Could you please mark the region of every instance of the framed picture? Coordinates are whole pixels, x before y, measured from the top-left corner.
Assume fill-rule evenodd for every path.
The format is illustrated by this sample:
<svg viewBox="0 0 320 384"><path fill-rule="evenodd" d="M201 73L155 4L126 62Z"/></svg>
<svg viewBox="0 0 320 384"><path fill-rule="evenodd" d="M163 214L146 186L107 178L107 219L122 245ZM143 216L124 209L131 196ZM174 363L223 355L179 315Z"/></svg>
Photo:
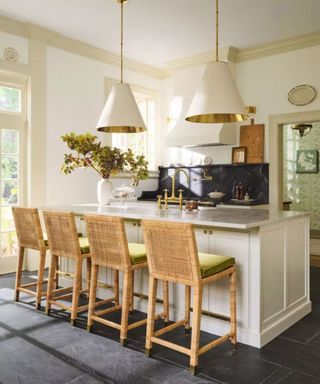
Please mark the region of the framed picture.
<svg viewBox="0 0 320 384"><path fill-rule="evenodd" d="M316 150L297 150L296 165L296 173L317 173L318 171L318 160L319 156L318 154L318 150L314 149Z"/></svg>
<svg viewBox="0 0 320 384"><path fill-rule="evenodd" d="M235 164L241 164L246 163L246 147L233 147L232 150L232 163Z"/></svg>

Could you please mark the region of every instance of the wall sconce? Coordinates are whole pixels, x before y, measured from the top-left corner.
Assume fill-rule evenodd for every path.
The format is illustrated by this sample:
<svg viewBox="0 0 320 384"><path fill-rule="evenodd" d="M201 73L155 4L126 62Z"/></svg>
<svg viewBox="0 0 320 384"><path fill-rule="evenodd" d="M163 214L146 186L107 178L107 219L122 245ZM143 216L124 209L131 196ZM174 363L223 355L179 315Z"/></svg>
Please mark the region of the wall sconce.
<svg viewBox="0 0 320 384"><path fill-rule="evenodd" d="M295 124L291 126L291 128L294 134L298 136L298 134L301 138L305 136L310 133L313 126L311 125L313 124L298 123L300 124Z"/></svg>
<svg viewBox="0 0 320 384"><path fill-rule="evenodd" d="M253 125L254 125L254 116L256 113L256 107L254 106L246 106L245 108L247 116L250 117L250 124Z"/></svg>

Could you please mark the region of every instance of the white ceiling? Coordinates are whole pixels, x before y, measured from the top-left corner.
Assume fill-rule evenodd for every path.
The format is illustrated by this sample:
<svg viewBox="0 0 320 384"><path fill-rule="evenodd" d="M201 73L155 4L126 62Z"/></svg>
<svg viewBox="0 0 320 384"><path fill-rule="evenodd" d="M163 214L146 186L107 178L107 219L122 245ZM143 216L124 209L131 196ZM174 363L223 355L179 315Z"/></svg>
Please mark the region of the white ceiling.
<svg viewBox="0 0 320 384"><path fill-rule="evenodd" d="M165 67L168 62L208 51L214 48L215 0L129 0L125 5L125 56L131 59L159 67ZM244 48L313 32L319 31L320 0L220 0L220 46L225 47L231 45L237 48ZM25 22L31 22L60 33L117 54L119 50L120 7L116 0L0 0L0 14Z"/></svg>

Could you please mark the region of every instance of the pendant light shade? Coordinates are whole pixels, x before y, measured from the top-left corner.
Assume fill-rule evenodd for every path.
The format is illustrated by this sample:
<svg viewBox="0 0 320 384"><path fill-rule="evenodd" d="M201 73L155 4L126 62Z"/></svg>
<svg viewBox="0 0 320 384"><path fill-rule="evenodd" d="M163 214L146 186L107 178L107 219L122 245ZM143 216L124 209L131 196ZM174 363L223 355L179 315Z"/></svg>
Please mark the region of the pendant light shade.
<svg viewBox="0 0 320 384"><path fill-rule="evenodd" d="M129 85L123 82L123 9L123 5L127 0L116 0L121 6L121 47L120 64L121 62L120 70L121 78L120 83L113 86L107 99L106 103L96 127L98 131L109 133L137 133L146 131L147 129L135 100L131 89Z"/></svg>
<svg viewBox="0 0 320 384"><path fill-rule="evenodd" d="M235 84L232 76L226 62L217 61L215 62L208 63L204 74L200 84L189 108L187 115L186 120L190 122L201 123L213 123L236 122L246 120L245 109L240 94Z"/></svg>
<svg viewBox="0 0 320 384"><path fill-rule="evenodd" d="M225 123L242 121L248 118L245 112L245 108L238 90L230 71L227 63L219 60L219 42L218 37L219 27L218 23L219 19L218 0L216 0L216 61L207 64L204 75L190 106L185 119L190 122L199 123Z"/></svg>
<svg viewBox="0 0 320 384"><path fill-rule="evenodd" d="M146 131L146 127L133 95L132 91L129 85L124 83L120 83L113 86L107 100L97 125L97 131L113 133L137 133Z"/></svg>

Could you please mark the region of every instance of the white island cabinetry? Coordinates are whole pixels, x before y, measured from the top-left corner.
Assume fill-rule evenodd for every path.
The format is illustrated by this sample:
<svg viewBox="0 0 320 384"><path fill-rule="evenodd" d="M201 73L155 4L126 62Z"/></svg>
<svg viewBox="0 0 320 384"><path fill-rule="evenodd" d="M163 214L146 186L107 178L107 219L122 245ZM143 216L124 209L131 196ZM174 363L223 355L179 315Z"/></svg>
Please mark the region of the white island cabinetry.
<svg viewBox="0 0 320 384"><path fill-rule="evenodd" d="M125 226L129 242L144 242L140 219L146 219L190 222L195 225L195 231L199 252L212 253L235 257L237 265L237 307L238 337L239 341L260 348L311 311L311 304L309 296L309 214L299 212L270 212L266 210L224 209L203 210L190 215L173 208L159 211L154 204L139 203L134 206L128 205L127 209L117 209L110 207L105 207L94 210L92 206L72 206L51 208L73 211L78 215L93 213L122 216L125 220ZM227 279L211 284L205 288L203 298L203 310L229 317L228 283ZM170 285L170 316L173 321L184 317L184 287ZM202 316L201 329L214 334L225 334L228 328L228 322L208 316ZM135 281L135 292L148 293L148 271L138 271ZM136 297L135 302L137 308L147 312L147 301ZM107 271L102 271L99 278L111 284L112 274ZM69 265L63 264L64 268L69 269ZM161 298L161 289L158 294Z"/></svg>

